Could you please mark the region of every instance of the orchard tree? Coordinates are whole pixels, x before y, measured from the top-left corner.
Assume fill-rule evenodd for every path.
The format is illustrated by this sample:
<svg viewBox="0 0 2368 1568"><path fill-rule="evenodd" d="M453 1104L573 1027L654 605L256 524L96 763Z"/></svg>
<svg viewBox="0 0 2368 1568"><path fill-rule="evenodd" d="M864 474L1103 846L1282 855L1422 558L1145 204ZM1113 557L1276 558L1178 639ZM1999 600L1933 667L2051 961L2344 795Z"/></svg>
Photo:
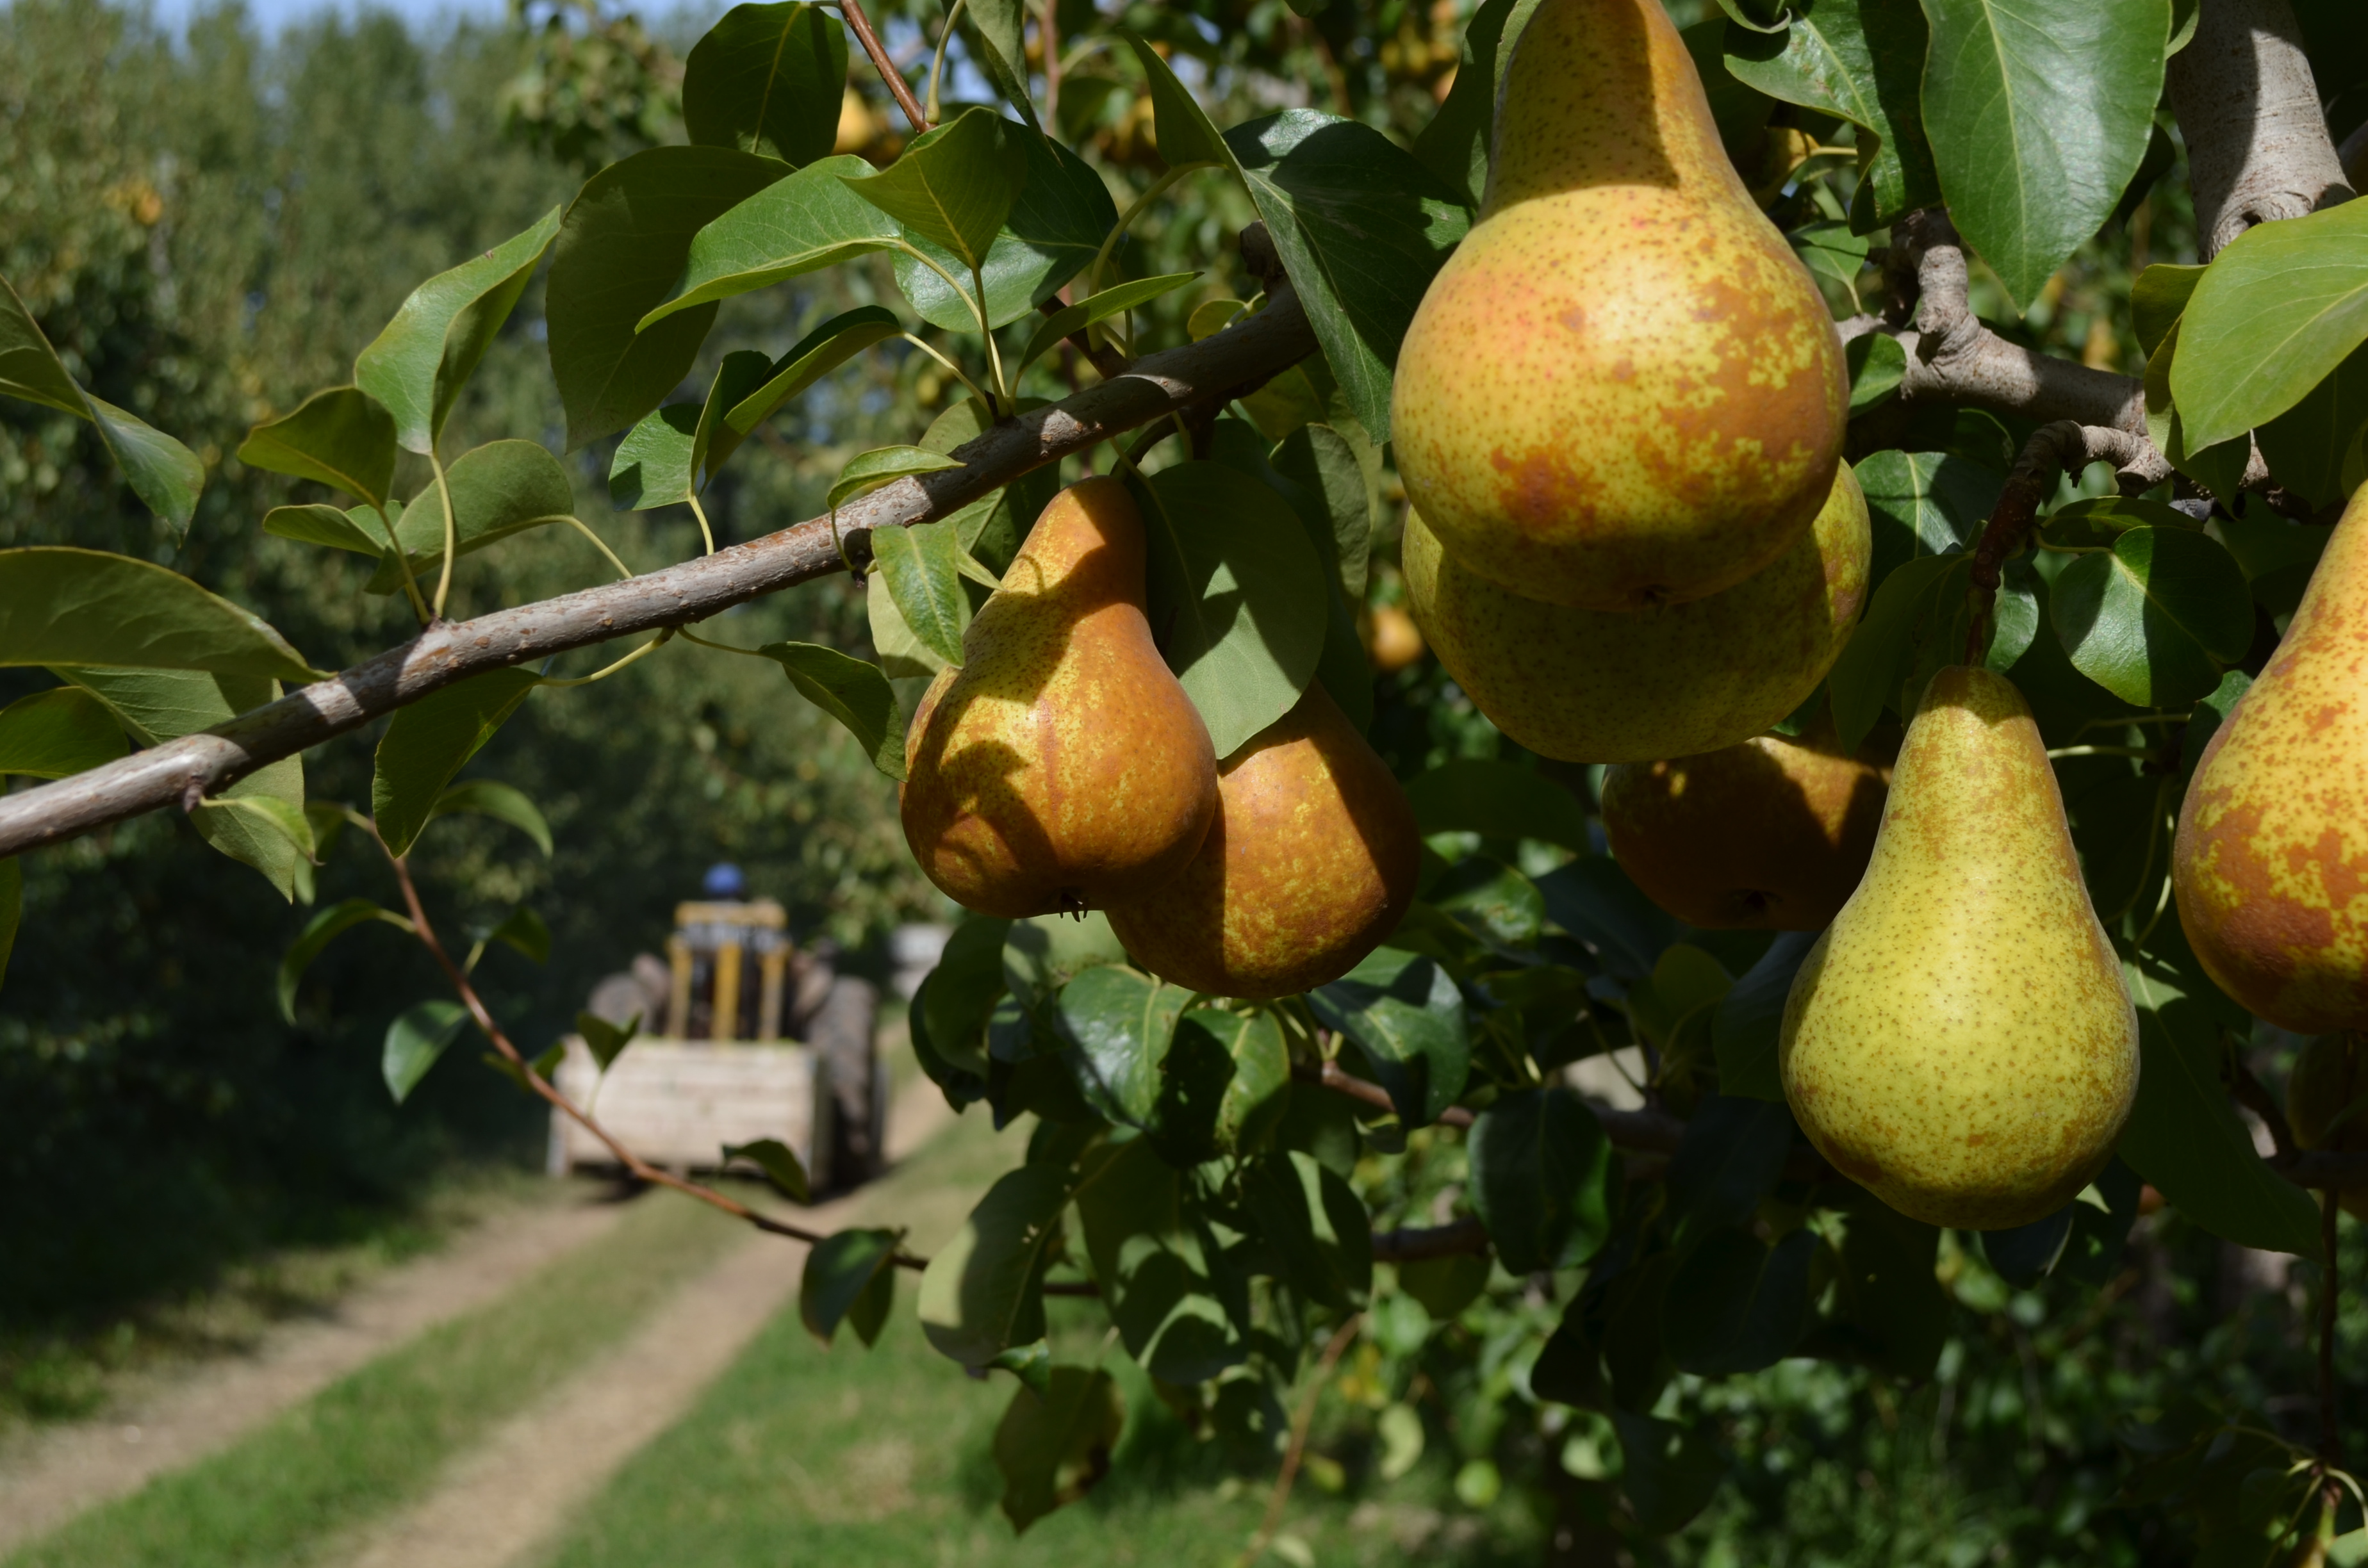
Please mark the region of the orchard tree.
<svg viewBox="0 0 2368 1568"><path fill-rule="evenodd" d="M512 113L592 176L518 236L422 283L339 384L251 430L238 459L303 484L256 528L370 560L418 635L342 673L320 671L269 624L161 564L72 547L0 551L0 658L61 680L0 712L0 769L51 781L0 798L0 853L13 857L165 809L298 902L340 848L382 860L393 896L317 910L281 966L283 1008L330 940L377 925L426 947L450 985L387 1026L384 1072L398 1099L468 1030L505 1074L602 1139L626 1169L810 1244L801 1312L817 1336L874 1339L911 1271L930 1343L1014 1388L995 1450L1019 1529L1092 1487L1129 1415L1107 1370L1056 1357L1047 1299L1096 1312L1187 1424L1278 1478L1249 1560L1273 1547L1318 1389L1354 1350L1393 1454L1452 1439L1468 1502L1494 1496L1499 1454L1537 1461L1559 1561L1660 1554L1734 1475L1778 1362L1851 1368L1888 1402L1936 1377L1953 1299L2037 1287L2070 1319L2106 1309L2141 1210L2317 1264L2318 1381L2286 1426L2207 1398L2128 1409L2124 1500L2181 1517L2212 1562L2318 1562L2360 1517L2335 1405L2339 1195L2368 1185L2353 1097L2368 1008L2368 727L2360 711L2368 520L2337 520L2368 471L2368 227L2332 132L2367 116L2368 26L2334 0L1728 0L1679 31L1653 0L1486 0L1451 44L1442 17L1387 7L1383 59L1349 48L1348 3L1130 11L973 0L931 21L917 91L858 0L733 8L681 63L682 145L651 145L677 85L638 29L552 35ZM819 1235L642 1159L564 1096L471 983L484 944L548 945L526 909L462 951L433 923L406 857L440 815L477 812L549 838L524 794L460 770L523 702L565 702L649 657L763 659L905 790L906 834L928 873L972 908L912 1005L915 1051L950 1101L1033 1130L951 1245L924 1259L892 1228ZM802 396L871 353L926 355L966 397L838 475L825 515L718 549L701 500L722 471L796 438ZM545 263L547 339L570 452L598 453L619 509L686 508L707 551L637 574L578 517L563 460L531 438L444 449L455 399ZM1514 745L1395 782L1366 743L1375 695L1359 621L1390 570L1458 687ZM142 503L186 528L206 469L172 437L84 391L12 290L0 303L0 391L86 421ZM689 381L723 301L878 257L899 291ZM2130 239L2135 376L2100 315L2076 360L1983 319L2053 312L2066 262L2109 227ZM872 648L733 643L723 611L841 572L866 583ZM460 557L574 540L615 582L470 616ZM1217 187L1257 214L1192 270L1143 277L1137 235ZM383 720L368 807L305 797L305 750ZM856 56L904 118L842 153ZM2142 263L2150 213L2192 203L2196 264ZM1591 1058L1635 1064L1639 1108L1610 1110L1571 1085ZM2300 1052L2283 1108L2248 1065L2262 1048ZM1329 98L1218 126L1206 102ZM772 1145L753 1152L794 1199L806 1177ZM951 103L957 68L1000 101ZM603 1067L631 1041L586 1022Z"/></svg>

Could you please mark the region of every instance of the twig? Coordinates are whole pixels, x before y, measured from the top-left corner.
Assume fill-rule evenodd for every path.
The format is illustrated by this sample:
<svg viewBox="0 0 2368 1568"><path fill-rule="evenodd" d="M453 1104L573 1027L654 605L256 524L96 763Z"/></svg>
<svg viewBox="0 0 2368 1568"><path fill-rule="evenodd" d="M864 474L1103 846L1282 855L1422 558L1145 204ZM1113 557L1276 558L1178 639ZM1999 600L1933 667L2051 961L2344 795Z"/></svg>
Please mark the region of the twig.
<svg viewBox="0 0 2368 1568"><path fill-rule="evenodd" d="M2334 1358L2340 1285L2337 1224L2340 1199L2336 1192L2329 1189L2321 1195L2322 1275L2318 1318L2317 1369L2320 1424L2318 1457L2328 1467L2341 1467L2342 1447L2336 1402Z"/></svg>
<svg viewBox="0 0 2368 1568"><path fill-rule="evenodd" d="M1106 381L1125 374L1127 359L1112 347L1093 344L1090 328L1081 328L1065 335L1064 340L1089 361ZM1039 307L1041 313L1049 318L1065 307L1063 301L1057 295L1042 301Z"/></svg>
<svg viewBox="0 0 2368 1568"><path fill-rule="evenodd" d="M916 133L929 130L932 124L886 51L859 0L839 0L839 9L882 81Z"/></svg>
<svg viewBox="0 0 2368 1568"><path fill-rule="evenodd" d="M736 605L845 569L827 517L816 517L771 535L648 574L427 630L413 641L215 727L0 800L0 856L11 855L213 793L260 767L330 740L467 677L640 631L698 622ZM1057 403L1002 420L953 454L963 466L900 480L841 506L837 516L849 530L906 526L943 517L1028 472L1190 405L1262 381L1315 351L1315 339L1295 293L1285 286L1260 312L1197 343L1144 357L1117 377Z"/></svg>
<svg viewBox="0 0 2368 1568"><path fill-rule="evenodd" d="M1977 665L1987 650L1991 618L2005 561L2021 547L2036 520L2039 506L2054 494L2058 479L2066 470L2077 472L2092 461L2140 459L2153 451L2150 443L2113 427L2087 426L2067 418L2045 425L2032 437L2015 463L1973 554L1972 577L1973 619L1968 630L1964 663ZM2146 486L2161 482L2158 477L2146 481Z"/></svg>
<svg viewBox="0 0 2368 1568"><path fill-rule="evenodd" d="M1338 1362L1361 1328L1361 1314L1354 1314L1342 1324L1333 1335L1321 1355L1309 1388L1293 1417L1291 1437L1261 1524L1249 1547L1237 1561L1236 1568L1251 1568L1266 1551L1280 1523L1304 1452L1306 1437L1322 1389Z"/></svg>
<svg viewBox="0 0 2368 1568"><path fill-rule="evenodd" d="M2260 1118L2271 1136L2276 1161L2292 1161L2299 1152L2283 1110L2250 1070L2239 1048L2232 1045L2226 1057L2226 1071L2231 1091L2239 1103Z"/></svg>
<svg viewBox="0 0 2368 1568"><path fill-rule="evenodd" d="M1466 1217L1438 1227L1400 1229L1372 1233L1371 1253L1374 1260L1396 1263L1418 1261L1456 1256L1485 1255L1490 1248L1490 1239L1485 1227L1476 1218Z"/></svg>

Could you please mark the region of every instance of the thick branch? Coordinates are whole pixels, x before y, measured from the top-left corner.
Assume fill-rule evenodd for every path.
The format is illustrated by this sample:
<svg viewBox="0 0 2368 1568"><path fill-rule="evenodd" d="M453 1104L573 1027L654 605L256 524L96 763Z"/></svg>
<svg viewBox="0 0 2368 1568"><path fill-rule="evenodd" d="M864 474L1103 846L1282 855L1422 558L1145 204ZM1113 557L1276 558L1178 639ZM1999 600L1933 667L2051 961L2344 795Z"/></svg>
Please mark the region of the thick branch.
<svg viewBox="0 0 2368 1568"><path fill-rule="evenodd" d="M1976 407L2037 420L2071 419L2082 425L2122 429L2145 439L2146 423L2143 383L2134 377L2100 369L2015 345L1984 324L1969 307L1967 263L1958 236L1944 210L1930 209L1908 215L1898 224L1890 267L1896 269L1892 323L1907 361L1897 396L1905 406L1922 402Z"/></svg>
<svg viewBox="0 0 2368 1568"><path fill-rule="evenodd" d="M2169 97L2186 140L2202 259L2208 260L2247 229L2259 223L2304 215L2353 196L2329 134L2289 0L2202 0L2196 32L2189 46L2169 62Z"/></svg>
<svg viewBox="0 0 2368 1568"><path fill-rule="evenodd" d="M666 570L467 621L433 626L412 642L216 727L40 788L0 798L0 857L40 846L170 805L190 806L261 767L330 740L468 676L643 631L699 622L735 605L843 570L839 540L859 561L867 557L869 531L942 517L1034 469L1178 411L1247 391L1315 350L1314 336L1295 294L1285 287L1261 312L1197 343L1144 358L1125 372L1053 405L1005 420L955 452L963 467L904 479L839 508L836 519L820 517Z"/></svg>

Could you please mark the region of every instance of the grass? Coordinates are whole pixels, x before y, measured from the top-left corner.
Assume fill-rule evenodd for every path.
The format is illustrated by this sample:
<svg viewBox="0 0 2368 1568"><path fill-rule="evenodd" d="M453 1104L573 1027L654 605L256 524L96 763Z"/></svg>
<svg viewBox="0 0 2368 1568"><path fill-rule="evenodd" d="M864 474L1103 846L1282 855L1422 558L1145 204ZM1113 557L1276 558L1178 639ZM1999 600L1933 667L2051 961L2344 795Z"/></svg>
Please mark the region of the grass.
<svg viewBox="0 0 2368 1568"><path fill-rule="evenodd" d="M614 1230L546 1267L494 1303L447 1323L337 1381L233 1447L79 1518L6 1559L9 1568L256 1568L315 1562L338 1534L425 1492L447 1460L622 1335L688 1276L702 1268L742 1233L737 1223L671 1194L655 1191L638 1199Z"/></svg>
<svg viewBox="0 0 2368 1568"><path fill-rule="evenodd" d="M913 1315L912 1277L901 1277L897 1310L878 1346L867 1352L849 1334L825 1351L788 1311L773 1321L681 1423L641 1452L538 1562L552 1568L849 1568L880 1563L1047 1568L1144 1563L1219 1568L1246 1547L1265 1507L1269 1475L1239 1482L1159 1403L1145 1379L1118 1352L1106 1360L1125 1392L1129 1424L1109 1479L1089 1497L1016 1537L996 1506L1002 1484L991 1460L991 1436L1013 1392L1009 1378L974 1382L928 1347ZM1431 1466L1392 1489L1390 1502L1333 1498L1303 1483L1283 1526L1324 1562L1534 1562L1534 1540L1484 1538L1479 1520L1427 1506L1447 1490L1444 1471ZM996 1140L976 1110L877 1189L865 1206L868 1222L911 1224L917 1247L940 1244L991 1179L1019 1157L1019 1132ZM1093 1360L1101 1338L1083 1308L1055 1337L1064 1359Z"/></svg>

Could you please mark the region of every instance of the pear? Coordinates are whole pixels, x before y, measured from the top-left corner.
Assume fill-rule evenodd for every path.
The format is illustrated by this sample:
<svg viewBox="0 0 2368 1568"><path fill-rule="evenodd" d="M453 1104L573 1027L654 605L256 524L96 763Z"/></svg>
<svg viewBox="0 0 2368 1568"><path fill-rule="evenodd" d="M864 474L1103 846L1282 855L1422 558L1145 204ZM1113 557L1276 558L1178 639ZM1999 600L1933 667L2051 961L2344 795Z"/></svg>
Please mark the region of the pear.
<svg viewBox="0 0 2368 1568"><path fill-rule="evenodd" d="M985 915L1012 918L1095 908L1147 892L1174 877L1197 852L1217 812L1213 747L1200 715L1156 648L1145 614L1145 531L1133 502L1116 480L1091 477L1055 495L963 636L964 664L943 671L926 692L908 731L900 811L906 839L926 875L957 903Z"/></svg>
<svg viewBox="0 0 2368 1568"><path fill-rule="evenodd" d="M1524 597L1471 571L1431 529L1427 513L1408 516L1401 552L1409 601L1430 648L1467 695L1508 737L1549 758L1588 763L1645 762L1717 750L1765 731L1805 700L1837 659L1865 599L1871 551L1869 518L1859 484L1846 464L1834 471L1827 503L1811 529L1759 574L1711 597L1631 614L1577 609Z"/></svg>
<svg viewBox="0 0 2368 1568"><path fill-rule="evenodd" d="M1219 778L1221 809L1203 846L1179 876L1150 896L1110 907L1110 926L1138 965L1169 982L1214 995L1265 1001L1325 984L1351 970L1395 928L1414 898L1421 855L1420 833L1407 801L1389 770L1320 685L1311 684L1295 706L1224 761Z"/></svg>
<svg viewBox="0 0 2368 1568"><path fill-rule="evenodd" d="M2368 1045L2354 1032L2318 1036L2304 1043L2288 1081L2285 1100L2286 1116L2295 1144L2304 1149L2328 1149L2341 1153L2368 1152ZM2368 1219L2368 1190L2342 1192L2340 1201L2344 1210L2357 1219Z"/></svg>
<svg viewBox="0 0 2368 1568"><path fill-rule="evenodd" d="M1690 52L1657 0L1543 0L1517 44L1501 87L1489 183L1476 223L1432 281L1405 335L1395 372L1392 420L1395 456L1408 495L1449 550L1474 574L1535 599L1610 612L1700 599L1759 572L1799 539L1827 499L1846 427L1848 376L1832 317L1815 283L1728 164Z"/></svg>
<svg viewBox="0 0 2368 1568"><path fill-rule="evenodd" d="M1797 739L1766 734L1712 753L1609 768L1601 786L1602 818L1611 850L1634 882L1658 906L1699 929L1818 930L1830 923L1858 885L1873 851L1891 772L1886 763L1864 747L1857 756L1842 754L1829 716Z"/></svg>
<svg viewBox="0 0 2368 1568"><path fill-rule="evenodd" d="M2057 785L2029 706L2009 681L1985 670L1955 665L1935 674L1906 733L1867 874L1799 971L1782 1018L1779 1057L1784 1089L1799 1124L1831 1165L1905 1215L1963 1229L2009 1229L2045 1216L2077 1195L2106 1163L2134 1100L2138 1073L2137 1025L2120 969L2081 880Z"/></svg>
<svg viewBox="0 0 2368 1568"><path fill-rule="evenodd" d="M2288 1030L2306 1035L2368 1028L2368 489L2362 489L2346 509L2271 659L2206 745L2182 803L2173 853L2173 882L2181 925L2211 979L2249 1011Z"/></svg>

